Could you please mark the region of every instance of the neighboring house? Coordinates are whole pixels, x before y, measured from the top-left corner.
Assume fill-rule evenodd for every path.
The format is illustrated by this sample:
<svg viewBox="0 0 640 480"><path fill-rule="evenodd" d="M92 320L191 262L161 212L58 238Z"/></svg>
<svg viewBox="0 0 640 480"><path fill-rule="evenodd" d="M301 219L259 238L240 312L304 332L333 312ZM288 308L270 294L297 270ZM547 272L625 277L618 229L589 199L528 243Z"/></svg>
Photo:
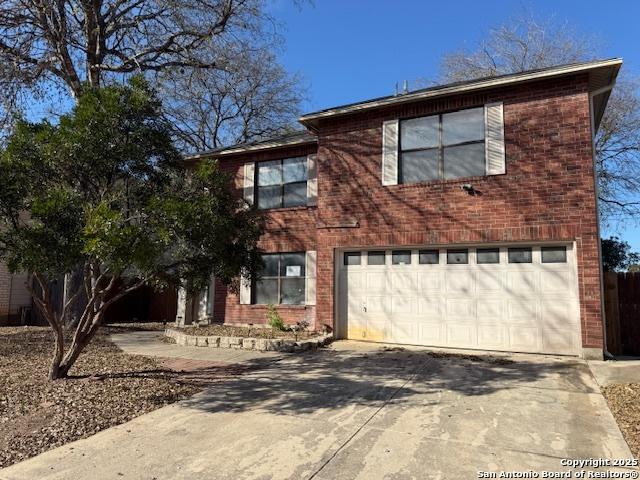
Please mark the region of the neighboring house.
<svg viewBox="0 0 640 480"><path fill-rule="evenodd" d="M238 297L216 281L195 303L180 298L178 320L250 324L265 323L266 304L276 304L286 323L308 320L315 329L331 328L338 338L434 346L603 357L603 313L593 140L622 61L615 59L563 66L441 86L342 106L305 115L299 120L309 132L202 153L189 158L193 163L206 156L218 159L223 169L235 174L237 192L267 215L267 230L260 243L266 266L259 281L241 286Z"/></svg>
<svg viewBox="0 0 640 480"><path fill-rule="evenodd" d="M27 278L27 274L11 274L5 264L0 262L0 326L7 325L18 325L29 321L29 311L31 307L31 297L29 292L26 287Z"/></svg>

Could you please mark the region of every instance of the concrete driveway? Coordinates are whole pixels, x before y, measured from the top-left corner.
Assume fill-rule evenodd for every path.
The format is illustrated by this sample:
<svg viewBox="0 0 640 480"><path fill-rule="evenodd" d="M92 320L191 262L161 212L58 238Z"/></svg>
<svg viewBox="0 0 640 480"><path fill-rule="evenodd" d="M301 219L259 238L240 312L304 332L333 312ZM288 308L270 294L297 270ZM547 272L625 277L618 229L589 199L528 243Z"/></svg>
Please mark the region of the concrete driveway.
<svg viewBox="0 0 640 480"><path fill-rule="evenodd" d="M309 479L478 479L477 471L524 470L567 471L559 462L564 458L632 458L630 453L585 362L551 357L518 355L497 357L443 354L421 350L382 350L380 346L338 341L332 349L271 360L263 369L218 385L185 402L168 406L124 424L0 471L2 480L33 479Z"/></svg>

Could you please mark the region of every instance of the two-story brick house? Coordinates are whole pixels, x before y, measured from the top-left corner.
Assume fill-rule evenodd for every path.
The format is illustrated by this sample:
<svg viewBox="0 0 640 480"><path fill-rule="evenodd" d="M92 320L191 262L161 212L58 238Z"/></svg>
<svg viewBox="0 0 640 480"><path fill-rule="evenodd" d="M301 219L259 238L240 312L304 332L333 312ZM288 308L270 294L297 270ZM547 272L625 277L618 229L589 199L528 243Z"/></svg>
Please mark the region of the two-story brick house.
<svg viewBox="0 0 640 480"><path fill-rule="evenodd" d="M265 251L265 270L254 284L243 282L238 296L216 282L189 313L179 305L179 317L234 324L265 323L266 304L275 304L287 323L307 319L317 330L327 326L339 338L446 347L577 355L601 357L604 343L598 220L593 141L622 60L615 59L563 66L441 86L347 105L305 115L299 120L307 131L272 140L222 149L193 156L191 162L211 156L235 176L237 189L251 205L264 210L269 223L259 246Z"/></svg>

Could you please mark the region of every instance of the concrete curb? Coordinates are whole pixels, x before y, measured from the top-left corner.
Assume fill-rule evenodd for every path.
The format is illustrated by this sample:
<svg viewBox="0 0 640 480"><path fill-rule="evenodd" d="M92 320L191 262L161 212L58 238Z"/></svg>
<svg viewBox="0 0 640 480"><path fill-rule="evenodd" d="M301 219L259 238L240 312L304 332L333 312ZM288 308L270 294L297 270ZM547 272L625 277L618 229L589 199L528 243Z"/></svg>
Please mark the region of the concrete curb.
<svg viewBox="0 0 640 480"><path fill-rule="evenodd" d="M180 331L175 329L167 328L164 333L166 337L174 339L179 346L192 346L214 348L221 348L251 350L264 351L297 352L316 349L327 345L333 341L333 334L328 334L308 339L297 341L289 339L270 339L247 337L203 336L189 335Z"/></svg>

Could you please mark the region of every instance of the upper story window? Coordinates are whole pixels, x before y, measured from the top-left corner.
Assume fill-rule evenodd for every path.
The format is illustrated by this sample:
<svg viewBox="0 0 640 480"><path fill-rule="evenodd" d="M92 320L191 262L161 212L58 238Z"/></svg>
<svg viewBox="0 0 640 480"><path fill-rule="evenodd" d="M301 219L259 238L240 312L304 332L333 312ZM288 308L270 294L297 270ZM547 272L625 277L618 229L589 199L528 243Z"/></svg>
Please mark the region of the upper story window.
<svg viewBox="0 0 640 480"><path fill-rule="evenodd" d="M265 209L303 206L307 206L307 157L297 157L280 160L262 162L256 163L256 175L257 183L256 192L258 209Z"/></svg>
<svg viewBox="0 0 640 480"><path fill-rule="evenodd" d="M404 120L400 121L399 163L400 183L408 183L444 179L451 179L486 175L485 146L485 131L484 108L480 107L425 117Z"/></svg>

